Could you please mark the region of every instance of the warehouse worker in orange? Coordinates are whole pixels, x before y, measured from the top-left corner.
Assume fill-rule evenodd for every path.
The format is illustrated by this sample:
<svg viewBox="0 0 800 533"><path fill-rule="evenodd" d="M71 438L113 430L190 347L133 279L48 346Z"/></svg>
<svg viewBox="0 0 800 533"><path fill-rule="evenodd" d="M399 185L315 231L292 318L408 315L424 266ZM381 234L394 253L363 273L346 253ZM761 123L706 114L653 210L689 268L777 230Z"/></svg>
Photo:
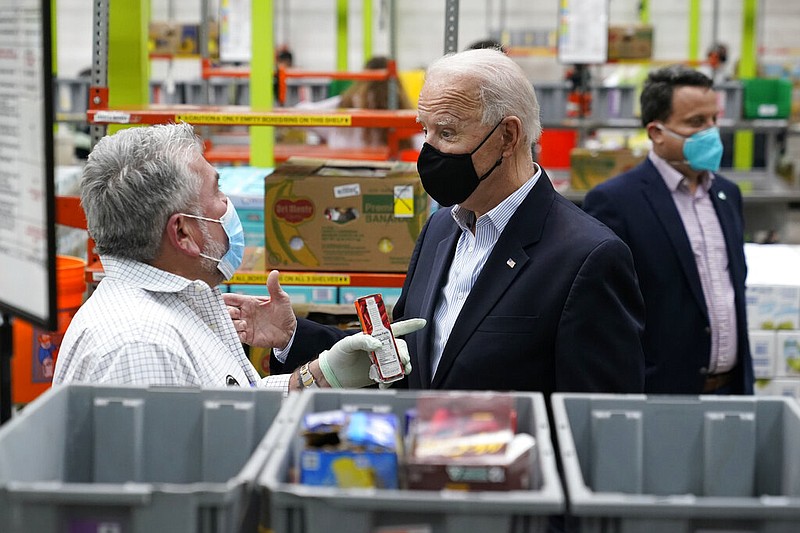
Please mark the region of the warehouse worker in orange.
<svg viewBox="0 0 800 533"><path fill-rule="evenodd" d="M54 384L77 382L214 387L227 386L262 386L290 390L313 386L361 387L372 384L369 351L381 346L379 341L363 335L351 336L335 344L294 373L261 379L246 356L230 315L238 308L227 309L217 286L232 276L242 261L244 245L242 225L232 204L219 189L219 175L203 156L202 143L188 123L129 128L102 139L89 156L81 181L81 200L91 235L103 263L104 276L88 300L78 310L65 333L55 367ZM275 271L266 282L272 299L250 301L266 320L257 336L247 339L260 345L285 346L296 324L288 295L281 288ZM421 326L423 321L395 325L398 335ZM399 342L398 349L408 360L406 346Z"/></svg>

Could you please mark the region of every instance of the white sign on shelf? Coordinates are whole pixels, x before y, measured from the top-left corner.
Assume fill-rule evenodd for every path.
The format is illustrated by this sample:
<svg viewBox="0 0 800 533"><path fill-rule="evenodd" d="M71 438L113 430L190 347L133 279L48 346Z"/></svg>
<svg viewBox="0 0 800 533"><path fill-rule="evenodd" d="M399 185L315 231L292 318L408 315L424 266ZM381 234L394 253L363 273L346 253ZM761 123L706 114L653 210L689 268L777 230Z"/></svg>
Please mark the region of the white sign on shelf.
<svg viewBox="0 0 800 533"><path fill-rule="evenodd" d="M558 61L564 64L590 64L603 63L607 61L608 38L608 0L560 0L558 19Z"/></svg>

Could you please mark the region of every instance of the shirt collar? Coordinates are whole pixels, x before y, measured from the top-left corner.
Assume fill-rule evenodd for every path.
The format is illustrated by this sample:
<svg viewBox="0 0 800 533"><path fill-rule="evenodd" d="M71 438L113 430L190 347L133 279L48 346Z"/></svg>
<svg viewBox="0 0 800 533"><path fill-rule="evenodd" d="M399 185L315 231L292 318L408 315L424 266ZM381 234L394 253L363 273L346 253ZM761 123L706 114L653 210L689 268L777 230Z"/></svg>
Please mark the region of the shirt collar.
<svg viewBox="0 0 800 533"><path fill-rule="evenodd" d="M648 155L650 160L656 168L670 191L675 192L684 181L686 177L672 166L664 159L659 156L651 149ZM706 193L710 188L714 179L714 173L706 171L700 174L700 186Z"/></svg>
<svg viewBox="0 0 800 533"><path fill-rule="evenodd" d="M168 272L147 264L128 259L110 256L101 256L101 261L106 277L114 278L144 290L159 292L181 292L191 285L197 283L206 283L200 280L193 281L178 275Z"/></svg>
<svg viewBox="0 0 800 533"><path fill-rule="evenodd" d="M536 170L534 175L515 191L483 216L488 218L495 227L499 233L501 233L519 206L539 179L542 173L541 167L535 164ZM463 208L457 204L451 208L451 215L459 227L465 231L470 230L475 220L474 212Z"/></svg>

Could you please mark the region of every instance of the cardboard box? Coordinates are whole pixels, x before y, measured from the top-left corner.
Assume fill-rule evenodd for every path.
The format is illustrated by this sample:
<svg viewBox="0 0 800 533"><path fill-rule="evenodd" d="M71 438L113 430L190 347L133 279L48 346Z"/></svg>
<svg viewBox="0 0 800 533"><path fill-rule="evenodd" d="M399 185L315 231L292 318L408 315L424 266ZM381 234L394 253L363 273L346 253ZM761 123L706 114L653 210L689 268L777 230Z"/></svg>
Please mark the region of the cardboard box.
<svg viewBox="0 0 800 533"><path fill-rule="evenodd" d="M653 39L653 27L650 25L623 25L619 26L609 26L608 31L608 60L631 59L649 59L652 57Z"/></svg>
<svg viewBox="0 0 800 533"><path fill-rule="evenodd" d="M200 53L199 42L200 26L196 23L180 23L161 21L154 21L149 23L149 52L153 54L178 55L192 55ZM215 21L208 21L206 28L208 33L209 47L209 56L213 58L218 56L219 26Z"/></svg>
<svg viewBox="0 0 800 533"><path fill-rule="evenodd" d="M800 331L779 331L776 333L777 341L777 364L778 376L800 376Z"/></svg>
<svg viewBox="0 0 800 533"><path fill-rule="evenodd" d="M645 155L638 155L628 149L608 150L591 150L583 148L575 148L570 153L570 187L575 190L588 190L602 182L634 167L644 159Z"/></svg>
<svg viewBox="0 0 800 533"><path fill-rule="evenodd" d="M766 285L748 284L746 290L746 310L749 326L754 329L772 329L787 330L800 329L800 287L796 286Z"/></svg>
<svg viewBox="0 0 800 533"><path fill-rule="evenodd" d="M268 268L297 270L380 272L406 272L420 230L429 216L429 201L419 179L414 163L331 160L291 158L266 178L265 195L265 238Z"/></svg>
<svg viewBox="0 0 800 533"><path fill-rule="evenodd" d="M149 23L148 48L150 54L177 54L181 43L181 29L180 25L172 23L155 21Z"/></svg>

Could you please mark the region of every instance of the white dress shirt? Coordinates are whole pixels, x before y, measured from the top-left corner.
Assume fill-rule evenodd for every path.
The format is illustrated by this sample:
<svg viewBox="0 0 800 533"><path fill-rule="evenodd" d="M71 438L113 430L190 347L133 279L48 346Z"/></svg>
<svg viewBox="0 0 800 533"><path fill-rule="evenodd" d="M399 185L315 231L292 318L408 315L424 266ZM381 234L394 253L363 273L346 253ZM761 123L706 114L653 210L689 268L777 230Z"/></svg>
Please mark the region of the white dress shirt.
<svg viewBox="0 0 800 533"><path fill-rule="evenodd" d="M58 352L53 383L81 382L156 385L219 387L232 385L269 387L287 389L289 375L273 376L262 379L246 356L218 288L212 288L202 281L193 281L142 263L113 257L102 257L105 276L89 299L81 306L69 325Z"/></svg>
<svg viewBox="0 0 800 533"><path fill-rule="evenodd" d="M431 362L431 376L434 376L450 334L466 299L493 249L508 222L541 176L541 169L537 165L537 170L532 178L528 179L523 185L494 208L476 220L473 212L462 208L458 204L452 207L451 214L462 231L456 246L455 254L444 286L434 314L434 325L435 329Z"/></svg>

